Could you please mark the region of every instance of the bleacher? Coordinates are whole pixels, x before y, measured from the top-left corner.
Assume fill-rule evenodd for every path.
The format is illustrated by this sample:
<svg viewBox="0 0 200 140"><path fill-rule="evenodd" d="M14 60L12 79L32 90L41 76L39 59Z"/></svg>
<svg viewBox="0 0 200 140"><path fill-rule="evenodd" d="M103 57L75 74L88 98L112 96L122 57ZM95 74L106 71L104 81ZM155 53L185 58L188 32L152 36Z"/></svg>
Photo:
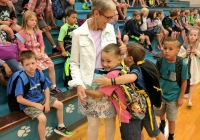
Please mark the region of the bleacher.
<svg viewBox="0 0 200 140"><path fill-rule="evenodd" d="M0 140L39 140L37 129L37 120L32 120L23 113L21 112L12 112L11 114L8 108L7 103L6 89L0 86L1 97L0 98ZM57 85L64 93L60 94L54 96L64 103L64 123L68 126L71 131L76 128L82 124L86 122L86 117L78 113L78 105L77 101L78 101L76 93L76 89L67 90L63 83L63 71L64 63L66 59L60 55L62 53L56 53L52 54L52 48L49 42L44 35L45 51L49 56L52 60L55 66L56 76L56 81ZM55 109L51 109L51 110L47 115L46 135L48 140L54 140L59 139L60 136L56 135L53 130L57 123L55 118L56 116ZM173 1L171 0L168 4L171 8L163 8L157 7L153 8L149 8L149 10L163 10L167 16L172 8L176 8L193 9L189 6L189 2L183 2L175 0ZM77 0L74 7L78 14L78 19L85 18L90 11L91 10L82 10L81 3ZM57 44L57 40L59 32L59 30L51 30L51 34L53 37L56 44ZM141 10L141 8L129 8L127 11L127 16L132 16L133 10ZM146 58L154 62L157 61L151 54L147 52ZM156 47L156 40L153 40L152 46L156 53L159 53L159 51ZM119 21L120 29L122 30L125 21ZM56 20L56 24L59 26L62 26L62 21ZM21 23L22 16L19 14L17 14L19 23ZM44 71L45 75L48 75L48 71Z"/></svg>

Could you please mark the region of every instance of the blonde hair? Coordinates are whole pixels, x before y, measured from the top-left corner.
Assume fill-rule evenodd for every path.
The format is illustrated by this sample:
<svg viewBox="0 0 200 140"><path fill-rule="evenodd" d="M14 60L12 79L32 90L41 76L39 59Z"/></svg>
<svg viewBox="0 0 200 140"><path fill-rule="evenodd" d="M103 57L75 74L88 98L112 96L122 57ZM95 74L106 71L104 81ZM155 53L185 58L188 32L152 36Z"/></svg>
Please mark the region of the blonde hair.
<svg viewBox="0 0 200 140"><path fill-rule="evenodd" d="M189 15L190 13L190 11L189 10L185 10L185 15Z"/></svg>
<svg viewBox="0 0 200 140"><path fill-rule="evenodd" d="M200 19L197 19L196 22L196 24L200 30Z"/></svg>
<svg viewBox="0 0 200 140"><path fill-rule="evenodd" d="M187 38L186 38L184 43L188 48L190 46L189 35L191 32L192 31L197 31L198 32L198 36L196 41L192 47L192 50L194 48L198 48L199 42L200 44L199 40L200 32L198 28L197 27L193 27L188 31Z"/></svg>
<svg viewBox="0 0 200 140"><path fill-rule="evenodd" d="M102 13L103 13L108 10L116 10L116 6L114 2L111 0L92 0L92 9L91 7L92 13L96 10Z"/></svg>
<svg viewBox="0 0 200 140"><path fill-rule="evenodd" d="M149 10L146 8L142 8L140 13L142 17L146 12L148 14ZM147 16L148 16L149 15L147 15Z"/></svg>
<svg viewBox="0 0 200 140"><path fill-rule="evenodd" d="M102 53L103 52L111 54L115 54L114 55L116 58L121 56L119 46L120 48L120 46L114 43L110 43L112 44L109 44L102 49Z"/></svg>
<svg viewBox="0 0 200 140"><path fill-rule="evenodd" d="M27 22L28 20L34 16L37 18L37 15L32 11L28 10L23 14L22 21L22 28L25 32L26 31L28 27ZM36 32L39 30L38 24L36 24L36 27L35 25L34 29Z"/></svg>

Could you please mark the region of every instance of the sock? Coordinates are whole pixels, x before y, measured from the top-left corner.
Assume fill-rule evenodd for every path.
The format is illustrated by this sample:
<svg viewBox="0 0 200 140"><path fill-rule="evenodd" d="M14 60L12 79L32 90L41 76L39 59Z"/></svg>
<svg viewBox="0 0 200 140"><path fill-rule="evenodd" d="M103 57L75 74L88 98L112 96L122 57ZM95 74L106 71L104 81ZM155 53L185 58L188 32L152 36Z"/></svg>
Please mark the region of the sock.
<svg viewBox="0 0 200 140"><path fill-rule="evenodd" d="M165 120L161 120L161 123L164 124L165 124Z"/></svg>
<svg viewBox="0 0 200 140"><path fill-rule="evenodd" d="M52 89L54 89L56 86L56 84L53 85L52 83L51 88Z"/></svg>
<svg viewBox="0 0 200 140"><path fill-rule="evenodd" d="M54 48L56 48L56 45L53 45L55 46L51 46Z"/></svg>
<svg viewBox="0 0 200 140"><path fill-rule="evenodd" d="M174 136L174 134L170 134L169 132L169 137L167 138L173 138Z"/></svg>
<svg viewBox="0 0 200 140"><path fill-rule="evenodd" d="M58 128L59 126L61 128L66 126L63 124L58 124Z"/></svg>

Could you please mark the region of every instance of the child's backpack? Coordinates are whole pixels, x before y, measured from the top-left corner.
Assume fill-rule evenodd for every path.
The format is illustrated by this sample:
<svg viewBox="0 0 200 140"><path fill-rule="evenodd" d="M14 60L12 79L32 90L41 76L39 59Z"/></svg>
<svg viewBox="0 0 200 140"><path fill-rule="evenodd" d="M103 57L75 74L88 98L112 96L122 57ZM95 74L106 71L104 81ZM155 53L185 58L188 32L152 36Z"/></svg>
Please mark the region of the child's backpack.
<svg viewBox="0 0 200 140"><path fill-rule="evenodd" d="M16 111L20 111L19 104L17 101L17 100L15 96L15 89L17 88L16 85L19 78L21 79L23 84L24 93L23 97L24 96L28 93L30 88L30 84L29 79L25 71L24 70L20 70L20 71L15 72L10 78L8 82L7 88L8 104L9 108L11 112ZM39 73L39 76L41 88L41 91L43 86L44 86L45 78L44 73L38 70L35 71Z"/></svg>
<svg viewBox="0 0 200 140"><path fill-rule="evenodd" d="M139 89L134 82L132 83L124 84L120 85L120 86L123 91L126 98L127 106L124 105L119 99L115 93L112 94L112 96L119 104L120 108L122 107L127 108L127 109L130 113L134 119L138 119L142 120L145 116L147 105L146 97L147 99L148 97L147 93L143 89ZM114 70L120 70L119 76L130 73L129 72L129 69L125 67L125 66L122 61L122 66L118 66L113 69Z"/></svg>
<svg viewBox="0 0 200 140"><path fill-rule="evenodd" d="M52 10L55 18L59 20L63 20L62 19L65 15L65 9L69 6L68 1L69 0L51 0L52 2Z"/></svg>
<svg viewBox="0 0 200 140"><path fill-rule="evenodd" d="M181 86L181 81L182 81L181 77L182 67L183 59L181 57L177 56L176 57L175 67L176 71L176 79L177 83L179 86L180 88ZM158 69L159 70L160 70L162 66L163 56L161 59L160 57L157 61L156 65ZM162 76L161 74L160 76Z"/></svg>

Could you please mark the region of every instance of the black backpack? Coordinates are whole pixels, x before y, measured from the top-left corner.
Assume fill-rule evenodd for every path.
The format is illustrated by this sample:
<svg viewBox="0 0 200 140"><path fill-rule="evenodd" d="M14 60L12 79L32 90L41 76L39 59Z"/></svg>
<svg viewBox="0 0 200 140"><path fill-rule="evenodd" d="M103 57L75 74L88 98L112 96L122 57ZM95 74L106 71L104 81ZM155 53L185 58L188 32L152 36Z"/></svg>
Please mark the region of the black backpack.
<svg viewBox="0 0 200 140"><path fill-rule="evenodd" d="M182 58L178 56L176 56L175 68L176 70L176 79L177 83L179 86L180 87L181 87L181 83L182 81L181 76L182 68L183 58ZM157 61L156 65L158 68L159 70L159 72L162 66L163 56L161 59L160 57ZM162 76L161 74L160 76Z"/></svg>
<svg viewBox="0 0 200 140"><path fill-rule="evenodd" d="M15 96L15 91L17 82L19 78L20 78L23 83L24 87L23 90L24 88L24 93L23 97L29 92L30 86L30 82L28 77L25 71L24 70L20 70L20 71L15 72L10 78L8 82L7 91L8 101L8 105L11 112L16 111L20 111L19 104L17 101L16 97ZM40 84L41 86L41 90L43 90L43 87L45 82L45 78L44 73L38 70L35 71L39 73Z"/></svg>
<svg viewBox="0 0 200 140"><path fill-rule="evenodd" d="M151 105L153 105L159 108L161 107L162 97L162 91L160 85L160 74L155 64L152 62L148 60L144 60L146 61L139 61L138 65L134 64L130 67L130 71L132 71L134 69L138 69L138 66L141 69L143 76L147 91L148 94L151 102Z"/></svg>

